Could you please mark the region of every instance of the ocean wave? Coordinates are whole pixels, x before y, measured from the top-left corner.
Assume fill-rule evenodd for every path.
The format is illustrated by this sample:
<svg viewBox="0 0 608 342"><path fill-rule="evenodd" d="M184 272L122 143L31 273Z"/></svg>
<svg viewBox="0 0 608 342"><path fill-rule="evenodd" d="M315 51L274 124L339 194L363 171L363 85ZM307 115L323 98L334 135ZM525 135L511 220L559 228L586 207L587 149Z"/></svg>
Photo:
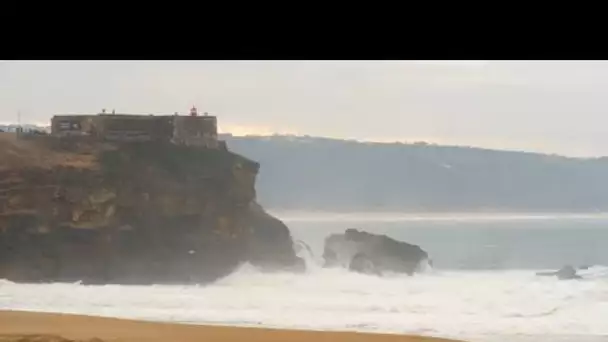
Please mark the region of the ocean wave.
<svg viewBox="0 0 608 342"><path fill-rule="evenodd" d="M263 273L250 265L244 265L238 271L208 286L131 286L111 285L99 286L72 284L18 284L0 280L0 308L11 309L74 313L149 320L209 324L222 324L311 329L348 330L401 333L420 333L438 336L478 339L482 336L543 335L552 336L577 334L598 336L608 334L605 318L608 314L608 267L599 265L587 268L584 281L560 281L551 277L536 277L533 271L518 270L506 271L468 272L433 270L411 277L397 274L381 277L352 273L342 269L327 269L313 267L305 274L277 273Z"/></svg>

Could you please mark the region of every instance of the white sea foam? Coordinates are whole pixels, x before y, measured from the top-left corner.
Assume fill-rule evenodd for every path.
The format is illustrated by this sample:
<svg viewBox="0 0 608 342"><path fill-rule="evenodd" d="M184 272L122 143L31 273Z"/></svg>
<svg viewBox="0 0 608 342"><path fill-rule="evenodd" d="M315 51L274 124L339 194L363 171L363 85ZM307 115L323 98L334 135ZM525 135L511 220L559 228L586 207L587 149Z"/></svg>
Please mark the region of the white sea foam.
<svg viewBox="0 0 608 342"><path fill-rule="evenodd" d="M381 278L352 273L342 270L313 267L305 274L295 275L286 273L264 274L247 265L237 272L209 286L87 286L75 284L58 284L24 285L0 280L0 308L9 309L61 312L187 323L246 325L258 325L276 327L406 333L463 338L475 341L598 341L608 334L608 268L596 266L581 272L585 280L560 281L550 277L536 277L533 271L453 272L434 271L412 277L394 275Z"/></svg>

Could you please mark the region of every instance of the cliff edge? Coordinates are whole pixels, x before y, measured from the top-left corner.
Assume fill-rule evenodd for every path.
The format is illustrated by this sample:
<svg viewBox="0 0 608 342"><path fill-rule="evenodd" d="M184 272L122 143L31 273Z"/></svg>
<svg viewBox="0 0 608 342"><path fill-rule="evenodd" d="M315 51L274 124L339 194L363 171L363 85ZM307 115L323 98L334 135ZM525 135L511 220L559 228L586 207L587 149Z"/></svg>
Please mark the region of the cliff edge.
<svg viewBox="0 0 608 342"><path fill-rule="evenodd" d="M209 149L151 142L139 143L106 143L98 141L41 136L18 139L14 134L0 132L0 278L18 282L81 281L87 283L147 284L152 283L207 283L230 273L242 263L247 262L268 270L301 270L305 263L295 255L290 231L282 222L266 213L255 201L255 183L260 164L225 149Z"/></svg>

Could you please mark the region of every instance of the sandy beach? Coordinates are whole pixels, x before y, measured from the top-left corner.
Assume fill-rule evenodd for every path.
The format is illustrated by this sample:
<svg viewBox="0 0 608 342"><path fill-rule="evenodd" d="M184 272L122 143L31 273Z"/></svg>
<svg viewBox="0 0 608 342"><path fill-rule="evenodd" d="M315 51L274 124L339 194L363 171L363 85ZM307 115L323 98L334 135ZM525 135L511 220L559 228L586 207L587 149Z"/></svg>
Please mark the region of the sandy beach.
<svg viewBox="0 0 608 342"><path fill-rule="evenodd" d="M332 332L281 330L256 328L226 327L160 323L85 316L47 313L40 313L16 311L0 311L0 342L61 342L61 338L78 341L105 341L144 342L186 342L195 341L234 342L238 341L265 342L291 341L296 342L326 342L381 342L450 341L426 337L345 332Z"/></svg>

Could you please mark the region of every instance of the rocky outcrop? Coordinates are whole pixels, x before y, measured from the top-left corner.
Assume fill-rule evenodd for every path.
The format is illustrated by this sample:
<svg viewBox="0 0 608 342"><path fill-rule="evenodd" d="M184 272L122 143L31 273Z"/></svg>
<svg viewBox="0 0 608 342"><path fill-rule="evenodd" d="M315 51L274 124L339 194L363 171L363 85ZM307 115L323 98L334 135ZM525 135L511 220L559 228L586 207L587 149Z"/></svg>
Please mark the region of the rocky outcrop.
<svg viewBox="0 0 608 342"><path fill-rule="evenodd" d="M259 164L223 149L214 150L157 143L112 144L66 140L48 137L25 140L8 139L4 136L0 141L0 149L5 155L0 160L0 278L21 282L80 281L91 283L206 283L228 274L242 263L247 262L268 270L302 270L303 260L296 257L290 232L284 224L264 211L255 201L255 182Z"/></svg>
<svg viewBox="0 0 608 342"><path fill-rule="evenodd" d="M429 261L429 255L418 246L395 240L384 235L378 235L354 229L347 229L344 234L333 234L326 238L323 257L325 261L325 267L343 267L356 272L379 275L385 272L404 273L412 275L419 270L424 261Z"/></svg>
<svg viewBox="0 0 608 342"><path fill-rule="evenodd" d="M579 275L578 275L576 270L573 266L569 265L567 265L554 272L537 272L536 275L539 276L554 276L558 278L556 279L563 280L581 279L583 278Z"/></svg>

